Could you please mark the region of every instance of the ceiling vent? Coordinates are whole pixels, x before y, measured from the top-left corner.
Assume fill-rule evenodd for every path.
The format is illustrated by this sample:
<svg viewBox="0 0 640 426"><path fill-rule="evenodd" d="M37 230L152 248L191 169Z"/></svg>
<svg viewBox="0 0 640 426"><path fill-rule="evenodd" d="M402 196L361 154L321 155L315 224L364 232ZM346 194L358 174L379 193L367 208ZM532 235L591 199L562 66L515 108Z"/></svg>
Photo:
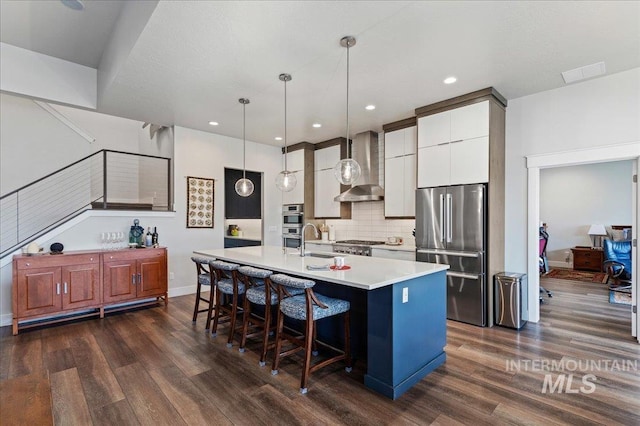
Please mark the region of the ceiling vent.
<svg viewBox="0 0 640 426"><path fill-rule="evenodd" d="M604 62L599 62L594 64L588 65L574 69L563 72L562 73L563 78L566 84L573 83L578 81L595 77L605 74L606 71Z"/></svg>

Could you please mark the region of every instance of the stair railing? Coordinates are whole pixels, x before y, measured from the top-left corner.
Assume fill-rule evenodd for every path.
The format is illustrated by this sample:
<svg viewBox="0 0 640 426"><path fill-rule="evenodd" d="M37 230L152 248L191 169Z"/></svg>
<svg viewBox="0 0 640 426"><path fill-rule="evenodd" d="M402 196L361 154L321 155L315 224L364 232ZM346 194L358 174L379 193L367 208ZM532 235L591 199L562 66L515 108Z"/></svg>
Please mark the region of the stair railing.
<svg viewBox="0 0 640 426"><path fill-rule="evenodd" d="M0 258L89 209L170 211L171 201L171 158L109 150L102 150L72 163L41 178L0 197Z"/></svg>

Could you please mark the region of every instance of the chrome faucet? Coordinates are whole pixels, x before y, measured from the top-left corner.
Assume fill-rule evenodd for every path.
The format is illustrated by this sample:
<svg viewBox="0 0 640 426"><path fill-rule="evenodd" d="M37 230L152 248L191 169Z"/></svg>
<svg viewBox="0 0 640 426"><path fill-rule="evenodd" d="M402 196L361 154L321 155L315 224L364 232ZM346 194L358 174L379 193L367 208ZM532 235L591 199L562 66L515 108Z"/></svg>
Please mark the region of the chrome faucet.
<svg viewBox="0 0 640 426"><path fill-rule="evenodd" d="M320 237L319 236L319 232L317 228L314 224L310 223L307 223L302 227L301 232L301 241L300 252L300 256L303 257L305 256L305 231L308 226L311 226L314 230L316 238Z"/></svg>

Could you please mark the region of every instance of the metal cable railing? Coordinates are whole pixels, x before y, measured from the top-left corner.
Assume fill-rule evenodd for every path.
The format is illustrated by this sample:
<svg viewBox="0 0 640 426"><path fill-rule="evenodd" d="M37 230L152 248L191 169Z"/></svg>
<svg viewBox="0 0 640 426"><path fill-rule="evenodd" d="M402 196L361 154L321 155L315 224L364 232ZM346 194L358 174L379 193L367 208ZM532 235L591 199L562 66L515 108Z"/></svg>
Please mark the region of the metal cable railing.
<svg viewBox="0 0 640 426"><path fill-rule="evenodd" d="M169 158L107 150L101 150L14 191L0 197L0 257L10 252L90 208L146 210L166 211L170 210L171 187Z"/></svg>

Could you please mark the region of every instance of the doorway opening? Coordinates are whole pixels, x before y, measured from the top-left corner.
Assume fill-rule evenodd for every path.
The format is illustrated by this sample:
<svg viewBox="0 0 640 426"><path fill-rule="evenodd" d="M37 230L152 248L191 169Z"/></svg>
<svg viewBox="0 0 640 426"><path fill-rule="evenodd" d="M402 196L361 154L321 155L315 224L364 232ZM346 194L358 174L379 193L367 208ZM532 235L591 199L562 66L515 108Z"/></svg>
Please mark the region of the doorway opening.
<svg viewBox="0 0 640 426"><path fill-rule="evenodd" d="M527 157L528 190L527 194L527 209L529 213L527 223L527 268L529 287L529 320L535 322L540 321L540 309L538 296L540 284L538 269L539 234L540 212L540 170L546 168L627 160L633 160L633 175L637 177L638 161L640 157L640 143L633 143L546 154L532 155ZM637 251L634 246L632 254L633 283L632 288L632 305L637 306L638 291L637 268ZM638 185L634 184L631 196L632 200L632 227L638 230ZM632 311L631 316L633 337L638 337L638 315Z"/></svg>

